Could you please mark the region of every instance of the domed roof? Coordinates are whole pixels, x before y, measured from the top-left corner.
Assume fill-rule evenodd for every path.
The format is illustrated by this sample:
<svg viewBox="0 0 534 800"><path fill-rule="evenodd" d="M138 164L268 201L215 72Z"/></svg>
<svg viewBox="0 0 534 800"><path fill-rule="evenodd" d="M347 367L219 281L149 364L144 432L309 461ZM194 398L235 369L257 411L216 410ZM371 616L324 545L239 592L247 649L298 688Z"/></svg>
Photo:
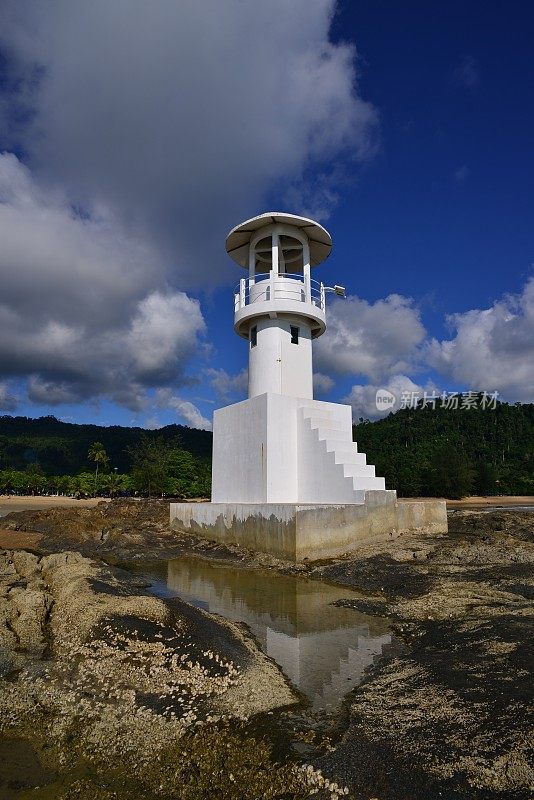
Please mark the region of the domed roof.
<svg viewBox="0 0 534 800"><path fill-rule="evenodd" d="M315 267L325 260L330 254L332 246L331 237L327 230L318 223L310 219L303 217L283 212L268 212L247 220L231 230L226 239L226 250L229 256L241 266L248 269L249 261L249 241L260 228L277 223L293 226L302 230L308 236L310 251L310 267Z"/></svg>

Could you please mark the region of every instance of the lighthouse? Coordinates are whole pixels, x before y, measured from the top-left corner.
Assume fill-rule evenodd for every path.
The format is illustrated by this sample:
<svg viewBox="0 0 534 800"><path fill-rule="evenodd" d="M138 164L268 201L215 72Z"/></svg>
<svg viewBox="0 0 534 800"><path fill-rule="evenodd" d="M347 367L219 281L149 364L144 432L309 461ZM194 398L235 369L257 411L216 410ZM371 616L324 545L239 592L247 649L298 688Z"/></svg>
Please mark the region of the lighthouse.
<svg viewBox="0 0 534 800"><path fill-rule="evenodd" d="M385 489L384 479L380 478L353 441L351 406L313 400L312 342L326 331L326 298L330 288L312 277L312 271L327 259L332 249L331 235L316 221L290 214L270 212L245 221L230 231L226 241L227 254L246 272L237 285L234 294L234 330L247 342L249 366L248 381L248 400L217 410L214 416L212 502L279 503L363 503L366 491Z"/></svg>
<svg viewBox="0 0 534 800"><path fill-rule="evenodd" d="M446 530L446 509L443 501L398 503L395 490L386 490L385 483L353 441L352 410L349 405L314 400L313 393L313 341L326 332L328 293L345 294L341 286L326 286L311 274L327 260L332 248L331 234L316 221L284 212L269 212L244 221L229 232L225 249L242 273L233 295L234 329L248 351L248 399L216 410L213 422L212 503L171 503L171 523L175 528L199 533L207 538L236 544L292 560L324 558L351 550L363 542L389 538L410 529L439 531Z"/></svg>

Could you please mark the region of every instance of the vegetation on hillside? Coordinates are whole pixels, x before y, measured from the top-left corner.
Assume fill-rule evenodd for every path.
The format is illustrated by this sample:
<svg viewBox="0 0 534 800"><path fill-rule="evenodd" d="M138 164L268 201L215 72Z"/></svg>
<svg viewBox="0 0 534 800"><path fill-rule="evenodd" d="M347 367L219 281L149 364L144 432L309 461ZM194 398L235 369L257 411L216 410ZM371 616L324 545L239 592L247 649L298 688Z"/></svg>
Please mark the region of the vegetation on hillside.
<svg viewBox="0 0 534 800"><path fill-rule="evenodd" d="M72 475L88 468L87 452L96 441L102 444L109 458L111 469L117 468L120 473L126 473L131 469L132 459L129 449L135 446L143 436L171 441L179 440L180 447L201 459L211 459L212 436L210 432L177 425L166 426L156 431L147 431L138 427L82 425L63 422L51 416L32 419L25 417L6 416L0 416L0 469L7 468L25 470L30 464L38 464L46 475Z"/></svg>
<svg viewBox="0 0 534 800"><path fill-rule="evenodd" d="M452 409L428 406L402 409L381 420L371 423L363 419L354 428L354 436L359 450L367 454L368 462L376 465L377 474L385 477L387 487L397 489L400 496L440 496L458 498L474 493L484 495L534 495L534 404L514 405L499 402L494 409L480 407Z"/></svg>
<svg viewBox="0 0 534 800"><path fill-rule="evenodd" d="M52 417L37 419L2 416L0 420L0 492L35 493L63 493L77 496L99 494L114 496L124 493L184 497L210 496L212 433L174 425L167 426L157 431L147 431L139 428L105 427L64 423ZM534 495L534 404L516 405L497 403L495 408L460 408L456 409L421 407L403 409L377 422L362 420L353 428L359 451L366 452L369 463L376 465L377 474L385 477L387 487L397 489L400 496L442 496L454 498L476 493L486 495Z"/></svg>
<svg viewBox="0 0 534 800"><path fill-rule="evenodd" d="M57 493L78 496L131 494L188 497L209 496L211 476L211 433L175 425L168 426L157 431L147 431L139 428L105 427L64 423L53 417L34 419L3 416L0 420L0 493L11 492L29 494Z"/></svg>

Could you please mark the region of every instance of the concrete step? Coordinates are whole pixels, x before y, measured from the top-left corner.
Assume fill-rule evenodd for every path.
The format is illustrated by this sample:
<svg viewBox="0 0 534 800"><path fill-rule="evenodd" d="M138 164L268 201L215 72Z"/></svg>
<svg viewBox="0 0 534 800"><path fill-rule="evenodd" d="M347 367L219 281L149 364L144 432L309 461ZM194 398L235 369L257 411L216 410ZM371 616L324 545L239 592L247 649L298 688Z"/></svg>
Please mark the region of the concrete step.
<svg viewBox="0 0 534 800"><path fill-rule="evenodd" d="M354 477L352 478L355 491L384 490L385 488L385 479L378 477Z"/></svg>
<svg viewBox="0 0 534 800"><path fill-rule="evenodd" d="M337 416L329 412L319 411L320 412L311 411L307 411L304 409L300 409L303 418L310 421L312 427L315 427L323 425L327 427L331 426L337 428L349 429L353 430L351 424L347 422L347 420L342 417Z"/></svg>
<svg viewBox="0 0 534 800"><path fill-rule="evenodd" d="M334 429L318 427L314 429L317 433L319 440L336 441L350 444L352 441L350 432L346 430L334 430Z"/></svg>
<svg viewBox="0 0 534 800"><path fill-rule="evenodd" d="M304 406L299 408L305 419L320 419L329 420L334 418L332 411L325 409L321 409L311 406L309 407Z"/></svg>
<svg viewBox="0 0 534 800"><path fill-rule="evenodd" d="M345 472L345 464L335 461L335 455L332 451L327 453L329 460L331 463L331 469L337 473L338 479L344 483L352 494L352 498L345 502L353 502L358 503L364 501L364 496L359 492L355 492L353 484L354 479L352 475L347 475ZM362 478L365 480L368 478Z"/></svg>
<svg viewBox="0 0 534 800"><path fill-rule="evenodd" d="M314 442L328 457L330 476L338 485L338 489L333 492L338 496L346 498L341 502L358 503L365 503L365 492L371 490L381 490L385 488L384 479L375 477L375 466L366 464L366 457L364 453L358 453L357 445L352 439L352 429L341 420L335 418L327 412L309 408L300 408L300 419L306 422L305 426L311 435Z"/></svg>
<svg viewBox="0 0 534 800"><path fill-rule="evenodd" d="M352 439L352 432L343 422L336 420L327 420L311 418L308 418L312 429L346 431Z"/></svg>
<svg viewBox="0 0 534 800"><path fill-rule="evenodd" d="M334 450L335 459L335 463L341 463L344 465L366 465L366 453L358 453L355 448L349 451L343 452L339 452L338 450Z"/></svg>
<svg viewBox="0 0 534 800"><path fill-rule="evenodd" d="M342 460L346 457L349 458L352 454L357 453L357 446L355 442L336 440L338 439L324 439L320 441L325 442L327 451L336 453L336 460Z"/></svg>
<svg viewBox="0 0 534 800"><path fill-rule="evenodd" d="M343 463L344 474L348 477L348 476L355 477L376 477L375 472L375 467L372 465L367 465L349 464Z"/></svg>

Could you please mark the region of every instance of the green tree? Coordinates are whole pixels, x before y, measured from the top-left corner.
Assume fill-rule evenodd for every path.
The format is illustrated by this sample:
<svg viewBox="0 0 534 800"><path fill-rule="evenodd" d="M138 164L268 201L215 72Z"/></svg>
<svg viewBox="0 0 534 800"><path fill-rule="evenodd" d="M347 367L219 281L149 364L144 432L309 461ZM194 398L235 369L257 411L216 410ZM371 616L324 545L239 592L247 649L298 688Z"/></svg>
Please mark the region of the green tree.
<svg viewBox="0 0 534 800"><path fill-rule="evenodd" d="M139 441L135 446L127 448L132 460L132 478L136 489L149 497L153 494L162 494L166 492L168 487L168 473L171 455L176 446L161 437L155 437L143 434Z"/></svg>
<svg viewBox="0 0 534 800"><path fill-rule="evenodd" d="M121 475L114 472L108 475L105 482L105 487L109 492L111 498L115 497L119 492L125 488L125 478L128 476Z"/></svg>
<svg viewBox="0 0 534 800"><path fill-rule="evenodd" d="M46 481L42 468L36 463L32 463L27 466L25 473L26 477L26 492L33 495L41 493L45 487Z"/></svg>
<svg viewBox="0 0 534 800"><path fill-rule="evenodd" d="M484 496L487 495L495 495L497 491L498 472L495 466L488 462L484 461L477 467L475 482L475 489L477 493Z"/></svg>
<svg viewBox="0 0 534 800"><path fill-rule="evenodd" d="M68 490L71 495L78 499L82 496L83 490L82 479L78 476L70 476L69 481Z"/></svg>
<svg viewBox="0 0 534 800"><path fill-rule="evenodd" d="M89 449L88 454L88 459L96 464L94 484L94 494L96 497L98 486L98 476L99 466L105 467L110 463L105 448L101 442L94 442Z"/></svg>
<svg viewBox="0 0 534 800"><path fill-rule="evenodd" d="M15 471L7 469L5 469L0 472L0 493L8 493L15 488L16 476Z"/></svg>
<svg viewBox="0 0 534 800"><path fill-rule="evenodd" d="M422 486L421 465L417 463L416 459L410 456L404 451L397 460L401 462L397 466L397 474L395 483L396 488L400 496L409 497L419 496L422 492Z"/></svg>
<svg viewBox="0 0 534 800"><path fill-rule="evenodd" d="M470 494L473 486L474 472L465 454L459 448L452 444L446 443L435 453L434 466L431 476L431 483L434 487L434 493L439 493L450 499L460 499Z"/></svg>
<svg viewBox="0 0 534 800"><path fill-rule="evenodd" d="M70 476L64 475L58 478L58 483L57 487L59 493L63 494L67 494L69 491L69 486Z"/></svg>
<svg viewBox="0 0 534 800"><path fill-rule="evenodd" d="M176 448L170 453L168 465L168 493L174 496L185 497L202 497L209 496L211 489L211 466L209 462L198 458L186 450Z"/></svg>

